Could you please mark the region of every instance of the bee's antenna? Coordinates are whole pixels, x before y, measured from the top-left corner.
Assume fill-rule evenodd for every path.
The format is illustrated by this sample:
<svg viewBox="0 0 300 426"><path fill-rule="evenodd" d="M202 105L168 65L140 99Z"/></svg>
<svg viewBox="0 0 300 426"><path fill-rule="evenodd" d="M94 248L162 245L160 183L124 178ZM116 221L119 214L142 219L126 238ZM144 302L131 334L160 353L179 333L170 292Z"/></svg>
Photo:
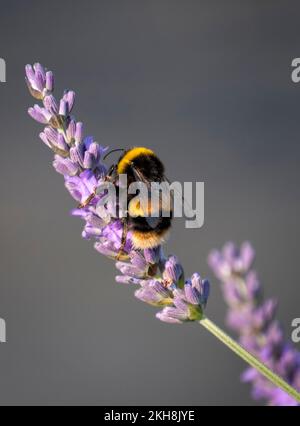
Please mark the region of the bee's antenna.
<svg viewBox="0 0 300 426"><path fill-rule="evenodd" d="M111 154L115 152L117 152L121 151L125 152L125 149L114 149L110 151L103 157L103 161L104 160Z"/></svg>

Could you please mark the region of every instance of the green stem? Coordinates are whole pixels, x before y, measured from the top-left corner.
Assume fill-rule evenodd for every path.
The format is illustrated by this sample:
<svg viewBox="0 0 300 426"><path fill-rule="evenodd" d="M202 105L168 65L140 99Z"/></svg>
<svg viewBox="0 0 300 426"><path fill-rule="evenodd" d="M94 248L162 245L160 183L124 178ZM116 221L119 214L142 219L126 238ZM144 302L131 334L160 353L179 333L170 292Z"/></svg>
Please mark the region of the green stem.
<svg viewBox="0 0 300 426"><path fill-rule="evenodd" d="M228 347L245 361L260 372L262 375L272 382L275 386L280 388L288 394L298 402L300 402L300 393L295 389L291 386L279 376L273 372L264 364L260 361L258 359L230 337L217 326L213 322L206 318L203 318L199 323L203 326Z"/></svg>

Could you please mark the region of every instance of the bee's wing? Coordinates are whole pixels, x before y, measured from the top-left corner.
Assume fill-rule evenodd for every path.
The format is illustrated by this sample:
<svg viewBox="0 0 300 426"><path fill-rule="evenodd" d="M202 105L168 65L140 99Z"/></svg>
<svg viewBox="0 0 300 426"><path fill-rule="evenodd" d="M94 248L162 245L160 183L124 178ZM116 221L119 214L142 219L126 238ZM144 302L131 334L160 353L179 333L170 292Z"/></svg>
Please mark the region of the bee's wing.
<svg viewBox="0 0 300 426"><path fill-rule="evenodd" d="M183 193L179 193L179 191L175 188L174 187L174 192L176 192L180 197L182 202L182 206L186 209L187 206L189 213L193 213L194 215L194 211L191 205L182 194ZM172 182L164 175L164 177L165 181L169 183L171 185ZM174 197L172 193L171 195L174 201ZM186 210L185 211L185 213L187 213ZM200 228L200 225L199 226Z"/></svg>
<svg viewBox="0 0 300 426"><path fill-rule="evenodd" d="M132 164L131 163L131 167L132 169L134 174L137 181L140 181L146 184L148 189L151 190L151 181L146 177L144 175L139 169Z"/></svg>
<svg viewBox="0 0 300 426"><path fill-rule="evenodd" d="M147 186L148 191L148 198L144 206L138 206L143 212L144 215L149 217L154 214L154 218L161 216L163 210L168 211L171 206L163 205L164 198L160 197L162 196L151 198L153 187L151 187L151 181L142 173L140 169L136 168L133 164L131 166L135 176L136 180L142 182ZM172 193L171 196L172 198Z"/></svg>

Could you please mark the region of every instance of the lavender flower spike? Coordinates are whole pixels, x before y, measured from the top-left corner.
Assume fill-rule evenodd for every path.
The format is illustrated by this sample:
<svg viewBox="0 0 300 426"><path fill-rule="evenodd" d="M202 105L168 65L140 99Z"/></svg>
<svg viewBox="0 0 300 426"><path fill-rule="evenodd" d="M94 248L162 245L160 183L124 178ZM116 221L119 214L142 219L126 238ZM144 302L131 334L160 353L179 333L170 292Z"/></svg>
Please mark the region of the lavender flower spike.
<svg viewBox="0 0 300 426"><path fill-rule="evenodd" d="M241 344L253 353L274 371L279 374L300 392L300 354L290 343L285 341L283 332L279 324L275 319L277 304L274 300L261 301L261 286L256 273L252 270L255 253L251 245L246 242L239 248L232 243L227 243L221 251L213 251L208 258L209 264L217 278L221 281L224 298L228 305L227 324L238 333ZM272 384L259 374L255 369L250 368L242 376L242 381L252 383L252 398L266 400L269 405L298 405L296 400Z"/></svg>
<svg viewBox="0 0 300 426"><path fill-rule="evenodd" d="M95 142L92 137L83 137L83 124L70 115L74 105L75 92L67 90L59 101L53 96L54 82L53 72L47 70L39 64L26 66L26 81L31 95L43 102L43 107L36 105L28 110L31 117L47 126L40 135L42 141L55 153L53 165L56 171L64 176L65 186L79 206L71 212L85 221L82 238L95 240L95 247L98 252L117 261L116 266L119 272L116 278L116 282L137 286L135 296L146 303L163 308L156 316L162 321L177 324L198 321L251 365L256 367L262 374L285 391L300 401L300 396L297 392L254 357L246 352L206 318L204 313L209 293L209 284L207 280L202 280L198 273L185 281L183 268L176 256L165 256L161 247L138 251L134 249L131 232L127 233L126 242L122 241L123 223L119 218L112 217L113 201L109 200L100 212L97 206L100 200L97 190L104 184L108 168L102 160L107 149ZM237 262L235 267L244 272L251 262L251 252L246 248L241 262ZM265 315L270 315L271 308L267 308L258 314L257 320L263 321ZM229 273L231 265L230 252L223 268ZM122 257L118 256L122 246Z"/></svg>

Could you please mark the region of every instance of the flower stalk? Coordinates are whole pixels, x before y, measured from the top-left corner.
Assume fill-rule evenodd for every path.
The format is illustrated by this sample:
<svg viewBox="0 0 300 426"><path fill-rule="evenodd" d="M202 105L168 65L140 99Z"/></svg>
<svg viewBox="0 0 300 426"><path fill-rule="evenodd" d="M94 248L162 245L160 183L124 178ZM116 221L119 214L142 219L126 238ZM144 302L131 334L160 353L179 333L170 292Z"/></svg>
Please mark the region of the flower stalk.
<svg viewBox="0 0 300 426"><path fill-rule="evenodd" d="M271 382L277 387L281 389L293 398L300 404L300 393L286 382L285 380L270 369L242 346L234 340L209 319L204 317L199 323L230 349Z"/></svg>

